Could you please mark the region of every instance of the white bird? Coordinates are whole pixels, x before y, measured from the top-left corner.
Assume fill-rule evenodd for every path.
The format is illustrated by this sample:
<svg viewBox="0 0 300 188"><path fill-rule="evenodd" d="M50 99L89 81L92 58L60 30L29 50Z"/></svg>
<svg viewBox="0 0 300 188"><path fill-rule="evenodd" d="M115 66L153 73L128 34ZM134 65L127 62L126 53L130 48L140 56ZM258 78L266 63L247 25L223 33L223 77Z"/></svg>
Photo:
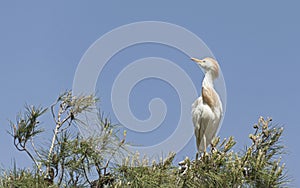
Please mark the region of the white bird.
<svg viewBox="0 0 300 188"><path fill-rule="evenodd" d="M204 70L205 74L202 84L202 95L198 98L195 101L192 105L192 117L196 139L196 143L198 151L206 152L206 149L216 135L217 131L219 128L223 112L222 107L222 103L218 94L214 88L214 80L219 76L219 72L220 68L216 60L212 58L208 57L201 60L200 59L190 58L195 62Z"/></svg>

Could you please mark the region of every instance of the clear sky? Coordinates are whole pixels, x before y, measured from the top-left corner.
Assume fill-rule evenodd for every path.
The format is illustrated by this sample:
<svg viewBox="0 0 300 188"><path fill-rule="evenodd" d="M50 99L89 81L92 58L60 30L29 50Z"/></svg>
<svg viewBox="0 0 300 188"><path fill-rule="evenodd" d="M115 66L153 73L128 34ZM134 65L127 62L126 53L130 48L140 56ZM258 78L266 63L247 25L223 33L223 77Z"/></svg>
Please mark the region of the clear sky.
<svg viewBox="0 0 300 188"><path fill-rule="evenodd" d="M213 3L205 1L187 1L183 3L177 3L173 1L124 1L105 3L98 1L57 1L45 2L29 1L1 1L0 6L0 79L1 92L0 105L0 167L11 167L14 157L20 167L31 165L26 155L16 151L13 145L12 138L5 132L9 129L8 120L14 120L16 115L23 107L24 103L48 106L53 102L58 94L72 87L74 75L78 64L85 51L102 35L117 27L139 21L163 21L179 25L193 32L205 42L218 60L222 69L227 88L227 106L225 118L219 134L222 137L234 136L238 143L234 150L240 150L249 143L248 135L252 130L252 126L260 116L272 116L275 124L284 125L285 129L283 140L287 153L283 160L287 163L288 173L295 179L294 184L296 188L300 186L299 142L299 130L300 100L299 73L300 65L299 48L300 38L299 9L300 3L296 1L279 2L267 1L259 1L243 2L236 1ZM130 98L133 113L140 119L146 119L149 115L147 104L151 98L158 96L165 100L168 110L165 123L171 124L178 121L178 109L179 103L174 88L162 81L154 79L146 79L135 87ZM135 46L119 53L111 62L125 59L127 63L143 57L154 56L172 59L182 67L189 63L180 52L163 46L146 44L139 46ZM102 101L100 108L114 119L109 97L111 93L106 91L113 81L113 76L121 67L109 64L106 68L111 70L100 76L97 85L97 90ZM203 76L196 66L186 65L194 81L200 85ZM150 144L156 140L142 136L140 141L144 144ZM193 139L184 151L193 152L194 143ZM43 127L51 128L52 122L44 118Z"/></svg>

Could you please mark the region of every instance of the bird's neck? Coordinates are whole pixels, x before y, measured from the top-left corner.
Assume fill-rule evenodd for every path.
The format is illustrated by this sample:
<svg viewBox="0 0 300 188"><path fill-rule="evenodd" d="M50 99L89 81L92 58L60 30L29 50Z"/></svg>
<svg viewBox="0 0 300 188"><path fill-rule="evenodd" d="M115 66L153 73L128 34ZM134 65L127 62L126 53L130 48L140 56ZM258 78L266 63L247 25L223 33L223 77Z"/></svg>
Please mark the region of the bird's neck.
<svg viewBox="0 0 300 188"><path fill-rule="evenodd" d="M205 75L205 76L202 83L203 86L209 87L213 88L214 86L214 79L215 79L211 72L207 72Z"/></svg>
<svg viewBox="0 0 300 188"><path fill-rule="evenodd" d="M202 87L202 95L203 103L207 104L213 111L213 112L218 114L222 114L222 104L216 91L214 87L214 83L215 77L211 74L208 72L207 72L203 80Z"/></svg>

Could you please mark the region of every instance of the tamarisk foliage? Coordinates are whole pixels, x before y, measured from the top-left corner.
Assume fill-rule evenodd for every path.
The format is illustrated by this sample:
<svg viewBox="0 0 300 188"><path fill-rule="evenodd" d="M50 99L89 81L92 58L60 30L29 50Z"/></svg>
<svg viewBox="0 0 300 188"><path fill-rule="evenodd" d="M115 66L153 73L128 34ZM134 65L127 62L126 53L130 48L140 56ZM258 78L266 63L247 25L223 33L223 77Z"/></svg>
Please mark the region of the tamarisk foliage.
<svg viewBox="0 0 300 188"><path fill-rule="evenodd" d="M25 112L18 115L15 122L10 122L11 129L9 133L13 138L13 144L20 152L25 152L33 162L34 168L22 169L17 169L16 164L12 170L0 170L0 187L92 187L96 188L107 187L147 187L164 187L168 188L187 187L231 187L235 188L244 187L283 187L288 186L289 180L286 173L285 165L281 161L284 149L280 139L284 129L273 125L271 118L260 117L257 124L253 125L254 131L248 136L251 144L241 151L235 152L233 146L237 143L232 136L227 139L214 138L207 152L201 154L194 159L186 158L178 164L174 164L175 153L171 153L166 157L159 160L153 160L145 156L141 158L138 153L132 154L126 150L126 132L119 134L117 128L109 120L98 113L98 119L99 133L88 138L84 138L71 129L78 124L84 124L88 127L88 121L80 118L85 112L94 110L97 100L93 95L87 96L72 96L71 92L65 92L48 108L25 106ZM52 138L49 145L35 144L43 130L39 122L40 117L50 110L53 123ZM118 165L116 158L123 159Z"/></svg>

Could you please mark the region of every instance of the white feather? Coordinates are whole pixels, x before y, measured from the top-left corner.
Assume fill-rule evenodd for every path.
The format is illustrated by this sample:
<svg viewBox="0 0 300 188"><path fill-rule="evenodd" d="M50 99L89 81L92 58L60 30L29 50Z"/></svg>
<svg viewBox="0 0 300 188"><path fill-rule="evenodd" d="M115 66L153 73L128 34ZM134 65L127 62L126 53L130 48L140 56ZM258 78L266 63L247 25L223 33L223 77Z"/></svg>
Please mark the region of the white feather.
<svg viewBox="0 0 300 188"><path fill-rule="evenodd" d="M213 84L214 79L217 78L214 76L219 74L213 71L218 71L218 69L214 67L218 66L217 62L210 62L211 58L207 59L206 57L205 61L192 58L193 61L199 62L199 64L206 72L205 77L202 83L202 96L196 99L192 106L192 117L196 139L196 143L198 151L202 151L203 153L206 149L211 143L217 132L219 128L222 115L222 104L218 94L215 90Z"/></svg>

